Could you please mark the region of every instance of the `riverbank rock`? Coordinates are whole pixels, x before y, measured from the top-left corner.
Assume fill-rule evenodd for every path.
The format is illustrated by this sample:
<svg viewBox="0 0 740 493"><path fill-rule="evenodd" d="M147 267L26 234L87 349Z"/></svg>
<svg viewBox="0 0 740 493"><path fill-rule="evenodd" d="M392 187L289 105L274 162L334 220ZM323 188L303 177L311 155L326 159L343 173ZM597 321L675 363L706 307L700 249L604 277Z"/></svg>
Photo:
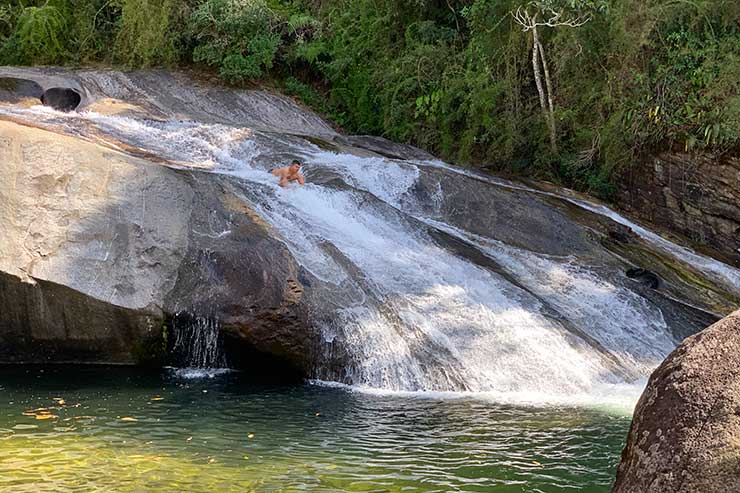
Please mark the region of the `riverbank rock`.
<svg viewBox="0 0 740 493"><path fill-rule="evenodd" d="M740 491L740 309L700 333L686 339L663 363L653 374L636 408L626 447L623 452L613 493L720 493Z"/></svg>
<svg viewBox="0 0 740 493"><path fill-rule="evenodd" d="M31 104L38 104L44 92L40 85L34 81L20 78L10 77L0 77L0 102L6 102L16 104L22 103Z"/></svg>
<svg viewBox="0 0 740 493"><path fill-rule="evenodd" d="M731 155L715 156L707 153L665 152L627 168L620 180L619 204L631 213L648 221L684 235L699 243L715 249L725 254L728 261L740 267L740 158Z"/></svg>

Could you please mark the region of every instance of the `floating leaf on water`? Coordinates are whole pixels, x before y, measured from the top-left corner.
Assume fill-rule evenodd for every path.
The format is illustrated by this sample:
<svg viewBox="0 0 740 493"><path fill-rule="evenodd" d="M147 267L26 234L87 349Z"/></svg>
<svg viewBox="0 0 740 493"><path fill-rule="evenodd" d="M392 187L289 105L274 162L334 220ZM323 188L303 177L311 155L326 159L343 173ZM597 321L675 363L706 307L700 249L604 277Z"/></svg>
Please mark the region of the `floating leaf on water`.
<svg viewBox="0 0 740 493"><path fill-rule="evenodd" d="M541 463L537 461L532 461L532 465L533 464L537 466L541 466Z"/></svg>
<svg viewBox="0 0 740 493"><path fill-rule="evenodd" d="M121 421L130 422L134 422L139 420L137 418L129 417L124 417L120 418Z"/></svg>
<svg viewBox="0 0 740 493"><path fill-rule="evenodd" d="M58 397L54 397L52 400L56 402L57 404L61 405L65 405L66 401L62 398Z"/></svg>
<svg viewBox="0 0 740 493"><path fill-rule="evenodd" d="M164 398L159 396L155 396L150 399L152 401L159 401L164 400Z"/></svg>
<svg viewBox="0 0 740 493"><path fill-rule="evenodd" d="M248 439L250 439L254 438L254 433L249 433L247 436Z"/></svg>
<svg viewBox="0 0 740 493"><path fill-rule="evenodd" d="M187 441L189 442L192 441L193 437L191 436L189 437L187 437L186 440Z"/></svg>
<svg viewBox="0 0 740 493"><path fill-rule="evenodd" d="M37 420L46 420L56 418L58 418L58 416L51 414L39 414L35 416L36 421Z"/></svg>
<svg viewBox="0 0 740 493"><path fill-rule="evenodd" d="M208 462L209 464L214 463L217 461L213 458L209 458Z"/></svg>
<svg viewBox="0 0 740 493"><path fill-rule="evenodd" d="M316 411L315 416L317 416L317 417L321 415L321 413L319 412L317 412Z"/></svg>
<svg viewBox="0 0 740 493"><path fill-rule="evenodd" d="M249 456L243 456L243 459L248 460L249 460Z"/></svg>

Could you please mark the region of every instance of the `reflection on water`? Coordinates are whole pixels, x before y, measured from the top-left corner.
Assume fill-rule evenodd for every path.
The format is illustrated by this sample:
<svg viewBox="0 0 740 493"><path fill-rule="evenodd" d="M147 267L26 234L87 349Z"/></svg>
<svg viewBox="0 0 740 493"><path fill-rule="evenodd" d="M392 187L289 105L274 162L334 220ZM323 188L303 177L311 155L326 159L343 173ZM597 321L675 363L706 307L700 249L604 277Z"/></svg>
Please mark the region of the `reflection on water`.
<svg viewBox="0 0 740 493"><path fill-rule="evenodd" d="M629 417L580 408L531 408L504 406L468 398L446 400L367 394L312 385L286 387L253 385L244 374L232 373L202 380L182 380L171 374L145 374L122 368L4 367L0 379L0 492L83 491L179 491L186 492L245 491L330 491L425 492L437 491L538 492L607 492L629 423Z"/></svg>

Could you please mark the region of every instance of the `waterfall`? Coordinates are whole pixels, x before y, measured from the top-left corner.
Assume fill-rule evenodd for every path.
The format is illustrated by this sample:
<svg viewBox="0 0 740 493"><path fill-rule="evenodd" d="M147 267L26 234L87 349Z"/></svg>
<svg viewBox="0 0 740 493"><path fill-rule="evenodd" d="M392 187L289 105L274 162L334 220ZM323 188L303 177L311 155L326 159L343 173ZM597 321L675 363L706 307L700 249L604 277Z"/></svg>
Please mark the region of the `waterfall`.
<svg viewBox="0 0 740 493"><path fill-rule="evenodd" d="M151 152L172 162L235 178L242 185L240 198L276 230L298 263L319 281L313 289L323 289L330 314L318 320L327 344L340 337L350 357L340 375L319 368L314 376L367 388L400 391L461 391L494 393L500 399L560 398L616 394L631 385L638 393L642 382L676 344L667 310L624 277L625 261L603 249L576 225L538 223L543 230L521 231L527 214L515 214L516 203L548 215L546 203L538 197L555 195L480 177L436 161L395 159L322 149L302 137L274 129L201 122L160 121L87 112L63 114L44 108L1 108L4 113L95 140L106 139ZM218 321L205 317L184 317L174 322L174 348L181 365L198 368L220 368L226 366L219 344ZM668 255L696 263L729 289L738 289L738 270L673 244L600 206L566 197L559 198L628 226ZM308 182L304 187L280 188L268 170L285 162L288 157L302 159Z"/></svg>
<svg viewBox="0 0 740 493"><path fill-rule="evenodd" d="M202 316L196 316L185 313L179 313L173 319L171 325L171 357L175 366L176 375L186 378L210 377L225 372L228 366L223 349L223 343L219 329L219 322L214 318Z"/></svg>

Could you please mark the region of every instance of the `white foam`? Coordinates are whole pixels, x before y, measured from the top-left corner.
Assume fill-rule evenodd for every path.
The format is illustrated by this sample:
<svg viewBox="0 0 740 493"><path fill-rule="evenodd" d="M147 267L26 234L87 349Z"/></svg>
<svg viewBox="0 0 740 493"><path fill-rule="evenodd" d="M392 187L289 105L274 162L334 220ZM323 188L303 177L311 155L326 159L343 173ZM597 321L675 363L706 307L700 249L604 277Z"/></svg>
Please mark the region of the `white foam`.
<svg viewBox="0 0 740 493"><path fill-rule="evenodd" d="M181 368L167 367L167 368L172 376L179 379L190 380L195 380L212 379L234 372L235 370L228 368Z"/></svg>
<svg viewBox="0 0 740 493"><path fill-rule="evenodd" d="M609 384L593 389L588 393L572 394L568 395L537 392L481 392L459 391L450 392L434 391L400 391L357 385L349 385L332 381L316 380L310 380L309 384L323 387L339 389L349 392L355 392L374 396L400 398L404 399L447 400L475 400L501 404L525 407L552 407L550 406L588 408L616 415L631 415L647 383L647 379L642 379L631 384Z"/></svg>

